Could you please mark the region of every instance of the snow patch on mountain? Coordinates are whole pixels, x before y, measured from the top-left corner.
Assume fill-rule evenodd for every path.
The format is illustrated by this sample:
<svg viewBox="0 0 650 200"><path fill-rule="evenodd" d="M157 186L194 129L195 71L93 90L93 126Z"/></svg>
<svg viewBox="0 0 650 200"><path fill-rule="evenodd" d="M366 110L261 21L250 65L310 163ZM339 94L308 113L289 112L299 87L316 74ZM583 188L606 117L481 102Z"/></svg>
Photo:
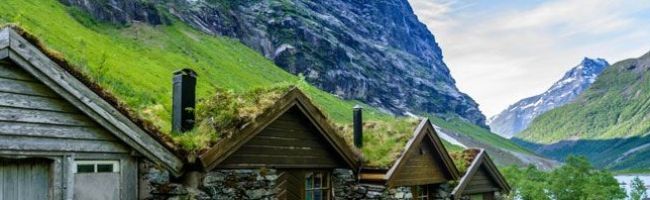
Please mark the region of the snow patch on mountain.
<svg viewBox="0 0 650 200"><path fill-rule="evenodd" d="M552 109L563 105L571 101L595 82L597 78L609 64L606 60L599 58L594 59L588 58L584 58L581 63L571 69L558 81L553 84L548 90L541 94L523 99L510 106L505 110L498 114L492 117L488 121L490 127L492 131L504 137L509 138L526 129L531 122L538 116Z"/></svg>

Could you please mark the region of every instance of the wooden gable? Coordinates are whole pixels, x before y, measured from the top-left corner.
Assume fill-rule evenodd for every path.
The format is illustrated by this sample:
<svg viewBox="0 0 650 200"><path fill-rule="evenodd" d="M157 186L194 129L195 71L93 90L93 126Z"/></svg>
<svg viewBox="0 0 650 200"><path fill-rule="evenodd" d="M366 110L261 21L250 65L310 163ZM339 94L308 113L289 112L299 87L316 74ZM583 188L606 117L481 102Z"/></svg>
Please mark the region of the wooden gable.
<svg viewBox="0 0 650 200"><path fill-rule="evenodd" d="M101 150L126 152L127 146L157 164L166 168L176 175L181 175L184 162L167 148L106 100L41 51L38 47L32 44L11 28L7 27L0 30L0 59L4 64L3 77L1 86L5 96L12 96L14 100L5 98L1 114L3 118L10 119L4 125L9 130L16 126L25 127L23 123L30 123L35 125L24 129L22 134L49 134L48 137L60 137L63 141L58 143L56 148L67 151L88 151L92 152ZM37 138L31 138L32 142L23 141L24 145L7 146L6 148L21 149L29 149L31 145L43 147L50 144L39 142ZM95 140L91 144L85 145L79 144L89 139ZM48 130L52 133L46 133L38 130ZM30 96L30 101L26 101L25 96ZM50 126L56 126L65 129L57 129ZM71 137L75 137L75 142L71 141ZM115 141L121 141L122 146ZM3 138L2 142L9 141Z"/></svg>
<svg viewBox="0 0 650 200"><path fill-rule="evenodd" d="M130 149L115 137L61 96L21 68L13 63L6 61L0 61L0 150L26 151L82 152L113 153L129 153Z"/></svg>
<svg viewBox="0 0 650 200"><path fill-rule="evenodd" d="M307 97L298 88L293 88L266 111L255 119L242 127L239 131L230 137L222 138L206 152L199 156L201 162L206 169L240 167L259 167L296 168L324 168L343 167L354 169L358 166L358 159L344 140L334 131L321 111L315 107ZM263 152L265 155L255 155Z"/></svg>
<svg viewBox="0 0 650 200"><path fill-rule="evenodd" d="M218 168L237 168L262 167L285 168L327 168L344 167L345 160L329 145L326 139L298 108L291 108L262 130L262 131L240 147L220 164Z"/></svg>
<svg viewBox="0 0 650 200"><path fill-rule="evenodd" d="M415 136L408 142L403 153L385 175L385 179L388 186L412 186L419 185L436 184L458 179L458 172L449 155L428 119L423 119L414 132Z"/></svg>
<svg viewBox="0 0 650 200"><path fill-rule="evenodd" d="M506 193L510 191L510 187L503 176L498 170L492 161L484 150L480 150L476 157L472 162L464 176L461 179L457 187L451 192L455 199L459 199L465 196L486 193L502 192Z"/></svg>

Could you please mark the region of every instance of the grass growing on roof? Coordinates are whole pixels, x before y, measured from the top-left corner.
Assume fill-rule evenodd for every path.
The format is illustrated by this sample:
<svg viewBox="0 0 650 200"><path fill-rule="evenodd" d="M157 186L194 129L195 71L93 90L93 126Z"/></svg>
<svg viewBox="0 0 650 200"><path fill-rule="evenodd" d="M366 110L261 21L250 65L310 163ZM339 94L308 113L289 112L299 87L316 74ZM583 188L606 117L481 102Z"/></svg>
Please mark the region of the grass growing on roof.
<svg viewBox="0 0 650 200"><path fill-rule="evenodd" d="M366 165L376 167L388 167L400 156L406 145L409 139L413 136L413 132L419 123L420 119L414 118L400 117L398 118L386 119L381 121L373 120L368 120L364 121L363 133L363 147L361 150L363 154ZM353 143L353 128L351 124L347 124L338 126L339 131L347 141L351 144Z"/></svg>
<svg viewBox="0 0 650 200"><path fill-rule="evenodd" d="M229 137L233 134L243 125L253 120L272 106L279 99L294 87L287 84L279 84L271 87L257 88L248 91L236 93L232 90L228 90L220 88L215 89L214 96L199 100L195 110L197 125L190 133L177 134L177 143L189 150L200 150L208 147L222 137Z"/></svg>

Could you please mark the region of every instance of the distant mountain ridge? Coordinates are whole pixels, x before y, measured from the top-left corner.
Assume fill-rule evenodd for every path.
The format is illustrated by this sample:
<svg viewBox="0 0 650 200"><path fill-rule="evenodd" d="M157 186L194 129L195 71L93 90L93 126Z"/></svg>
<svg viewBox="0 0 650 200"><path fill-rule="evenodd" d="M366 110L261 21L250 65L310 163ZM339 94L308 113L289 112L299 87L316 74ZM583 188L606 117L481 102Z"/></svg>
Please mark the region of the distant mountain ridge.
<svg viewBox="0 0 650 200"><path fill-rule="evenodd" d="M549 111L537 117L528 128L515 137L513 141L545 156L560 160L571 154L586 155L595 166L616 170L650 170L650 120L650 51L641 57L620 61L605 69L593 84L573 101L565 105Z"/></svg>
<svg viewBox="0 0 650 200"><path fill-rule="evenodd" d="M510 138L527 128L530 123L538 116L552 109L566 104L573 100L593 83L595 82L597 77L610 65L605 59L599 58L594 59L585 57L580 63L564 74L560 80L556 82L545 92L541 94L523 99L510 106L505 110L489 119L488 124L492 131L506 138Z"/></svg>

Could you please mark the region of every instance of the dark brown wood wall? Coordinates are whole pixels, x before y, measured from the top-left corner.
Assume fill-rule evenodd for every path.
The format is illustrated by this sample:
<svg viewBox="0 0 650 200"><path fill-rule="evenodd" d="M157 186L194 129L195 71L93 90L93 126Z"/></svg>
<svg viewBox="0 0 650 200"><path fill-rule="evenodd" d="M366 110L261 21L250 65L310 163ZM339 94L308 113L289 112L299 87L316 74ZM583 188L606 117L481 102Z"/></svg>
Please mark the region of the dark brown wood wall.
<svg viewBox="0 0 650 200"><path fill-rule="evenodd" d="M21 68L8 62L0 61L0 150L31 151L72 152L123 153L129 153L128 148L87 116L52 90L33 77Z"/></svg>
<svg viewBox="0 0 650 200"><path fill-rule="evenodd" d="M279 200L297 200L304 199L305 193L304 195L305 187L305 174L303 170L280 170L278 178L276 184L276 189L278 192L277 196Z"/></svg>
<svg viewBox="0 0 650 200"><path fill-rule="evenodd" d="M470 180L464 190L463 194L476 194L481 193L498 191L499 189L498 185L494 182L487 172L484 166L481 166Z"/></svg>
<svg viewBox="0 0 650 200"><path fill-rule="evenodd" d="M415 151L410 151L408 155L405 156L406 159L404 164L399 169L389 183L392 186L410 186L432 184L442 183L448 181L449 178L444 171L442 161L437 154L432 155L436 150L428 139L424 139L420 144L413 147Z"/></svg>
<svg viewBox="0 0 650 200"><path fill-rule="evenodd" d="M239 149L221 163L217 168L240 168L263 167L290 168L329 168L342 167L344 162L343 158L341 158L312 124L297 108L292 108L273 122Z"/></svg>

